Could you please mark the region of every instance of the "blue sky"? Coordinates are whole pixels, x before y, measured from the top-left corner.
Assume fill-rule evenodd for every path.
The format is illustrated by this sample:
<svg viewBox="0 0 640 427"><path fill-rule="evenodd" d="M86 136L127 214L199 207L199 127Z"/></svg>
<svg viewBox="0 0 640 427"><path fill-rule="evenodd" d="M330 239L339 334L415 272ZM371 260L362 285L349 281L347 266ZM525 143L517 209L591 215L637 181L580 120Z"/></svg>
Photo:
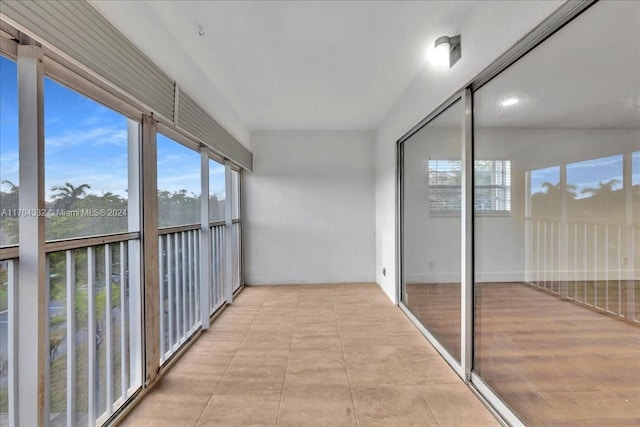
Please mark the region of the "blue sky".
<svg viewBox="0 0 640 427"><path fill-rule="evenodd" d="M158 189L172 192L185 189L190 193L200 194L200 154L193 150L184 146L161 134L157 134L157 149L158 161L157 165L158 173ZM210 195L217 195L220 200L225 198L225 171L224 166L216 162L210 160L209 165L210 185Z"/></svg>
<svg viewBox="0 0 640 427"><path fill-rule="evenodd" d="M623 172L623 155L616 155L607 157L593 159L585 161L567 164L567 182L570 186L572 184L577 186L577 198L588 197L590 194L583 194L580 192L586 188L597 188L600 182L607 182L612 179L617 179L619 182L612 188L617 189L622 188ZM560 177L560 166L553 167L535 170L531 172L531 194L546 191L541 183L548 182L555 185L559 183ZM640 152L633 152L632 161L632 171L633 169L632 181L633 185L640 185Z"/></svg>
<svg viewBox="0 0 640 427"><path fill-rule="evenodd" d="M86 183L92 186L88 193L99 194L110 192L126 197L128 184L127 169L127 118L82 95L46 78L44 86L45 98L45 199L51 200L51 187L69 182L75 185ZM0 179L18 183L18 128L16 63L3 57L0 61ZM175 191L185 189L190 193L200 194L200 154L177 143L158 133L158 186L160 190ZM210 193L224 199L224 167L211 161L210 176Z"/></svg>
<svg viewBox="0 0 640 427"><path fill-rule="evenodd" d="M546 182L556 185L560 182L560 166L555 166L553 167L545 168L531 171L530 175L531 195L540 192L545 192L545 188L541 185Z"/></svg>
<svg viewBox="0 0 640 427"><path fill-rule="evenodd" d="M18 158L17 141L18 123L17 100L17 76L15 63L0 56L0 182L6 180L17 183L18 179ZM8 186L2 185L3 190Z"/></svg>
<svg viewBox="0 0 640 427"><path fill-rule="evenodd" d="M99 194L110 192L126 196L127 182L127 118L47 78L45 82L45 172L46 200L51 198L50 187L70 182L76 186L86 182L91 186L90 193ZM17 85L16 63L0 56L0 179L18 183L18 134ZM200 192L199 166L200 158L198 153L158 134L158 186L160 190L175 191L183 189L196 194ZM567 165L567 178L569 183L577 185L579 198L581 189L597 186L599 182L614 179L622 180L622 156L618 155L575 163ZM531 193L544 191L543 182L557 183L559 179L559 167L551 167L531 172ZM219 199L224 198L224 167L211 160L210 165L210 194L217 194ZM640 151L633 154L633 185L640 185Z"/></svg>

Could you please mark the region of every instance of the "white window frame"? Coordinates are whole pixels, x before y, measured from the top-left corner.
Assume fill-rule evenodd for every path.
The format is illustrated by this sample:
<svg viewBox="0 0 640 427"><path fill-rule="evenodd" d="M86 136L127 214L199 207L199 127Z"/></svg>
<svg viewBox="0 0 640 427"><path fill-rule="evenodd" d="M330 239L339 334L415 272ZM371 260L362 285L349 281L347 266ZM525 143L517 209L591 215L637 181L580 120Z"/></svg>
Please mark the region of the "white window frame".
<svg viewBox="0 0 640 427"><path fill-rule="evenodd" d="M474 211L475 215L488 216L511 216L511 198L512 194L511 175L511 161L504 159L494 159L490 160L475 160L475 162L482 161L491 161L495 172L497 163L502 163L500 184L474 184L475 190L488 189L502 190L504 197L499 200L494 199L490 200L492 205L491 209L481 210L476 209L476 201L474 198ZM446 201L448 205L453 207L450 209L442 209L433 206L434 202L432 199L432 190L444 189L448 189L452 190L461 189L461 185L439 184L433 184L430 182L431 170L431 162L443 162L460 163L460 175L462 172L462 164L460 160L435 159L429 159L426 167L427 183L429 194L428 198L429 208L429 212L431 216L452 216L459 215L461 211L460 205L462 201L460 198L460 203L456 206L455 199L444 200L440 199L436 200L437 203ZM498 209L500 205L504 206L504 209ZM460 191L460 197L462 196Z"/></svg>

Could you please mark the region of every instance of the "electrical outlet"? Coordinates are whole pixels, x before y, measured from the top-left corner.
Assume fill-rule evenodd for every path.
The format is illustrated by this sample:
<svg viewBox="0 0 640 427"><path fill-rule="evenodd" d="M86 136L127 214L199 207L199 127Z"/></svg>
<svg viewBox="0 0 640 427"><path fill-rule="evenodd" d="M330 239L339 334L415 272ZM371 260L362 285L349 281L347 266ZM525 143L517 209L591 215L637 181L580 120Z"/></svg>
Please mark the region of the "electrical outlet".
<svg viewBox="0 0 640 427"><path fill-rule="evenodd" d="M629 257L625 256L622 259L622 265L624 266L628 266L629 264Z"/></svg>
<svg viewBox="0 0 640 427"><path fill-rule="evenodd" d="M382 271L383 276L386 276L386 268L383 268Z"/></svg>
<svg viewBox="0 0 640 427"><path fill-rule="evenodd" d="M429 268L432 269L434 268L434 260L429 260L428 263Z"/></svg>

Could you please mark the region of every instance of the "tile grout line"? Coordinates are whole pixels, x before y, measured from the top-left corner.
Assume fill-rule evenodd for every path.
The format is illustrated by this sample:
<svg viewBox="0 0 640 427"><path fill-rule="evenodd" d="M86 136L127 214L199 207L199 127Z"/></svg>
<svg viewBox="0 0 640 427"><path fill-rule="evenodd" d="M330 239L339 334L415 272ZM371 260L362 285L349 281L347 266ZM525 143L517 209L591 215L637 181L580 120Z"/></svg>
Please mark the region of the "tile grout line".
<svg viewBox="0 0 640 427"><path fill-rule="evenodd" d="M224 379L229 368L236 356L242 344L245 340L250 328L254 324L257 313L261 310L257 310L253 315L252 321L247 328L244 334L241 342L240 342L231 359L228 363L221 377L211 395L194 425L197 426L205 413L207 408L211 402L215 393ZM260 309L264 306L264 300L260 307Z"/></svg>
<svg viewBox="0 0 640 427"><path fill-rule="evenodd" d="M347 367L347 363L343 340L339 322L335 307L336 307L333 292L332 295L332 301L334 309L334 314L336 322L338 329L338 335L340 339L341 344L341 348L343 356L345 370L347 377L351 399L353 407L354 413L354 417L356 421L356 425L359 427L360 426L359 419L355 402L353 389L351 383L351 381Z"/></svg>
<svg viewBox="0 0 640 427"><path fill-rule="evenodd" d="M398 354L400 361L411 377L417 388L423 401L427 404L427 406L433 417L438 423L438 425L443 425L441 423L426 397L422 391L422 388L420 388L420 385L411 371L407 366L402 355L398 351L398 349L395 344L393 346Z"/></svg>
<svg viewBox="0 0 640 427"><path fill-rule="evenodd" d="M295 312L296 314L293 321L294 322L292 331L291 332L291 337L289 349L287 357L287 363L285 368L285 372L282 385L281 395L275 422L274 427L278 425L284 396L286 380L290 359L292 346L294 337L294 334L298 312L300 298L299 291L297 291L298 295Z"/></svg>
<svg viewBox="0 0 640 427"><path fill-rule="evenodd" d="M407 366L403 357L398 351L398 347L391 341L398 356L401 362L405 369L409 374L411 378L416 386L423 400L426 404L434 418L437 421L438 425L442 426L442 424L431 406L428 401L422 390L415 377L411 371ZM389 332L385 330L385 334L389 337ZM417 329L415 330L419 333Z"/></svg>
<svg viewBox="0 0 640 427"><path fill-rule="evenodd" d="M437 423L441 426L442 424L436 415L431 406L422 392L420 385L411 371L407 365L404 359L398 350L398 345L394 343L390 336L392 333L391 331L387 331L384 326L385 320L379 317L378 313L375 314L379 322L383 323L382 329L389 340L402 365L409 375L413 381L419 392L422 399L426 404ZM416 329L417 333L419 331Z"/></svg>

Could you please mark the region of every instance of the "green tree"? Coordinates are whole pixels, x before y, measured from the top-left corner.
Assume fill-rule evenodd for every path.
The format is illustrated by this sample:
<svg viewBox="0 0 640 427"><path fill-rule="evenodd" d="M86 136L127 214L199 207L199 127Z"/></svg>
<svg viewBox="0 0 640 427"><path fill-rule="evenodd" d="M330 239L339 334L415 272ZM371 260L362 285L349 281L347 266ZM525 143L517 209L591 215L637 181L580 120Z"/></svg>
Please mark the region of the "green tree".
<svg viewBox="0 0 640 427"><path fill-rule="evenodd" d="M581 190L581 194L589 194L593 197L600 197L609 198L617 191L612 188L621 181L615 178L605 182L599 181L598 187L594 188L585 188Z"/></svg>
<svg viewBox="0 0 640 427"><path fill-rule="evenodd" d="M51 240L58 239L107 234L127 231L127 200L116 194L109 192L100 195L90 194L75 200L66 211L74 216L67 216L63 215L50 217L48 221L47 232L47 239Z"/></svg>
<svg viewBox="0 0 640 427"><path fill-rule="evenodd" d="M87 189L91 188L89 184L82 184L77 187L67 181L63 186L54 186L50 189L56 193L53 194L54 200L54 208L59 209L71 209L78 199L85 195Z"/></svg>
<svg viewBox="0 0 640 427"><path fill-rule="evenodd" d="M10 245L18 243L18 217L10 214L5 210L18 209L19 187L10 181L4 180L0 183L8 186L9 190L5 192L0 189L0 245Z"/></svg>
<svg viewBox="0 0 640 427"><path fill-rule="evenodd" d="M159 226L162 227L200 223L200 197L194 193L188 193L187 189L183 189L178 191L172 192L162 190L158 191L158 218Z"/></svg>
<svg viewBox="0 0 640 427"><path fill-rule="evenodd" d="M614 178L607 181L600 181L597 187L589 187L581 190L581 194L587 195L577 200L576 211L572 216L578 216L581 218L621 221L624 217L625 210L622 208L625 203L623 190L614 188L621 180Z"/></svg>
<svg viewBox="0 0 640 427"><path fill-rule="evenodd" d="M543 182L541 185L546 189L542 192L536 192L531 197L531 214L535 217L550 217L559 218L560 216L562 191L560 182L555 184L548 182ZM577 186L572 184L566 186L566 190L567 204L570 211L571 209L571 205L578 195L576 194Z"/></svg>

